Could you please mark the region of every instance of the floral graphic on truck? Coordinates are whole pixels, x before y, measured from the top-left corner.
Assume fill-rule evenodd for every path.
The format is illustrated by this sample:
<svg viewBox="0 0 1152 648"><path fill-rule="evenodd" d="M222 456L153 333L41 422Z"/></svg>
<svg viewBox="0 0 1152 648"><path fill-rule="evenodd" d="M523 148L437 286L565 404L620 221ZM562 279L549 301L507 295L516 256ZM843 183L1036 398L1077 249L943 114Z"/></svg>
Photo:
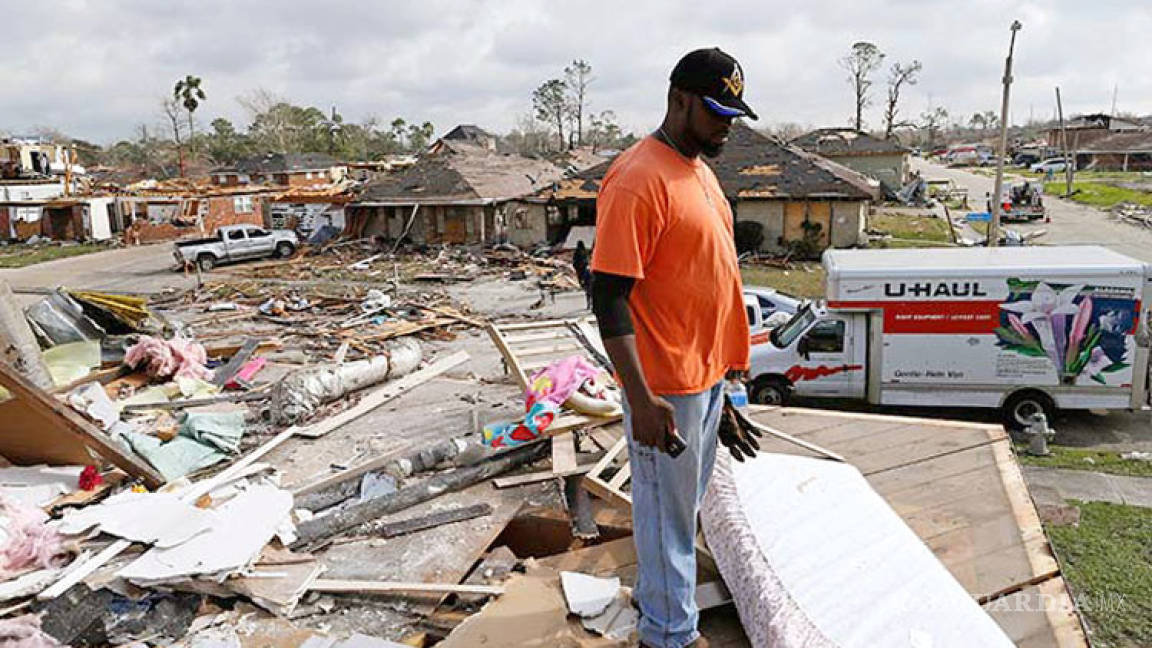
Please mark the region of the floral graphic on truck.
<svg viewBox="0 0 1152 648"><path fill-rule="evenodd" d="M1107 384L1107 375L1128 368L1126 337L1134 322L1137 307L1135 300L1129 297L1132 289L1093 287L1082 284L1066 285L1008 279L1009 295L1007 301L1000 304L1001 324L995 331L1001 348L1026 356L1045 357L1050 360L1063 384L1074 384L1081 375L1101 384Z"/></svg>

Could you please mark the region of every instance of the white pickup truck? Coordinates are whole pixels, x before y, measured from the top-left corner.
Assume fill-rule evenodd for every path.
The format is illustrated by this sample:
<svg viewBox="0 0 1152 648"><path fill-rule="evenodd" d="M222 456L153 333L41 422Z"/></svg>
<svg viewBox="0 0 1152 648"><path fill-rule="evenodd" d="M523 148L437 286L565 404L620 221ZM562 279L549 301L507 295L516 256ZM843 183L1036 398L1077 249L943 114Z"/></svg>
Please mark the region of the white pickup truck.
<svg viewBox="0 0 1152 648"><path fill-rule="evenodd" d="M296 234L289 230L269 230L251 225L234 225L217 228L216 237L175 242L174 256L180 268L195 263L202 271L209 271L220 263L276 256L282 258L290 257L295 251L299 243Z"/></svg>

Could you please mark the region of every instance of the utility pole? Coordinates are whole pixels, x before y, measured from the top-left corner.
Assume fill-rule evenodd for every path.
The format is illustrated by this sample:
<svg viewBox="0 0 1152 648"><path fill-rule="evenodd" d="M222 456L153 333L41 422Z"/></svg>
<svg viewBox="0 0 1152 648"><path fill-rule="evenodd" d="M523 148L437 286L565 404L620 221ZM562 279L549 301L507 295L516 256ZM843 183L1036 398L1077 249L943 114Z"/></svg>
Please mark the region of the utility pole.
<svg viewBox="0 0 1152 648"><path fill-rule="evenodd" d="M991 219L988 230L987 239L987 245L993 247L998 245L1000 227L1004 160L1006 153L1008 113L1009 109L1010 86L1012 82L1012 66L1014 46L1016 34L1022 27L1020 21L1016 20L1010 25L1011 35L1010 45L1005 64L1005 70L1003 78L1003 91L997 164L993 195Z"/></svg>
<svg viewBox="0 0 1152 648"><path fill-rule="evenodd" d="M1058 114L1059 126L1061 133L1063 158L1065 163L1066 191L1064 196L1070 196L1072 192L1072 183L1071 166L1069 158L1069 152L1068 139L1066 127L1063 117L1061 96L1059 87L1056 87L1057 112Z"/></svg>

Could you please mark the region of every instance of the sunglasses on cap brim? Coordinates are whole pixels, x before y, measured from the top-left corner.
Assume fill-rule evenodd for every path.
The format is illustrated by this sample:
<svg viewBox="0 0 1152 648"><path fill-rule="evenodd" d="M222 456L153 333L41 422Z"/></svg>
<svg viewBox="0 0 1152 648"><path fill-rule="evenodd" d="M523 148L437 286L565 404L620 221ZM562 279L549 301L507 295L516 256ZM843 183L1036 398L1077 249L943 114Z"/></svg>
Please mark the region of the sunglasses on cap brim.
<svg viewBox="0 0 1152 648"><path fill-rule="evenodd" d="M702 101L712 112L721 117L728 118L746 117L746 112L738 108L725 105L714 99L705 95L701 95Z"/></svg>

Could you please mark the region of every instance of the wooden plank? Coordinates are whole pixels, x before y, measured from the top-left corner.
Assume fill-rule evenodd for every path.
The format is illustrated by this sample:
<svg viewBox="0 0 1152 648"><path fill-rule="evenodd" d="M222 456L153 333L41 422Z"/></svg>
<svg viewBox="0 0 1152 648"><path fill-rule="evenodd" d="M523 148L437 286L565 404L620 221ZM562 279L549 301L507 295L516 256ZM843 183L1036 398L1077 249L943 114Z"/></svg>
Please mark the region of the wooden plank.
<svg viewBox="0 0 1152 648"><path fill-rule="evenodd" d="M494 324L490 324L485 328L497 349L503 358L508 369L523 391L527 391L529 386L527 376L518 359L511 351L501 332Z"/></svg>
<svg viewBox="0 0 1152 648"><path fill-rule="evenodd" d="M401 445L382 455L342 471L337 472L296 488L293 491L293 495L297 496L325 489L334 484L342 482L352 477L358 476L381 469L396 458L405 454L411 447L410 442L403 442Z"/></svg>
<svg viewBox="0 0 1152 648"><path fill-rule="evenodd" d="M569 432L563 434L551 437L552 451L552 465L554 474L570 473L576 469L577 465L576 460L575 439L573 433Z"/></svg>
<svg viewBox="0 0 1152 648"><path fill-rule="evenodd" d="M554 472L554 470L542 471L507 477L500 477L493 479L493 483L494 487L501 489L542 482L552 480L558 477L587 473L596 464L588 463L587 464L579 465L570 471L561 473Z"/></svg>
<svg viewBox="0 0 1152 648"><path fill-rule="evenodd" d="M566 329L550 329L545 331L506 335L504 336L505 342L511 345L521 344L527 342L535 342L548 340L565 339L571 335Z"/></svg>
<svg viewBox="0 0 1152 648"><path fill-rule="evenodd" d="M231 380L244 364L255 352L260 342L258 338L248 338L238 351L232 355L228 362L217 369L214 374L211 383L217 387L222 387Z"/></svg>
<svg viewBox="0 0 1152 648"><path fill-rule="evenodd" d="M630 480L630 474L631 470L630 463L625 463L608 482L608 487L614 490L620 490L626 481Z"/></svg>
<svg viewBox="0 0 1152 648"><path fill-rule="evenodd" d="M78 449L89 449L130 475L140 479L151 488L156 488L165 483L165 479L143 460L120 449L100 430L81 415L38 388L4 361L0 363L0 382L24 408L35 412L45 425L41 430L17 427L8 422L0 436L0 454L17 463L35 463L55 456L60 450L54 444L63 443Z"/></svg>
<svg viewBox="0 0 1152 648"><path fill-rule="evenodd" d="M578 343L574 342L566 344L557 344L546 346L538 346L519 349L513 347L512 352L520 359L530 356L535 356L557 354L573 355L575 352L579 352L580 356L584 354L584 347Z"/></svg>
<svg viewBox="0 0 1152 648"><path fill-rule="evenodd" d="M315 424L297 429L296 433L300 436L308 438L317 438L356 419L386 402L468 360L470 356L467 352L461 351L438 360L430 365L382 386L361 399L356 405L334 416L325 419Z"/></svg>
<svg viewBox="0 0 1152 648"><path fill-rule="evenodd" d="M391 593L426 593L499 595L504 593L504 586L478 585L468 585L452 583L421 583L386 581L318 579L308 588L313 591L329 593L347 593L368 594Z"/></svg>
<svg viewBox="0 0 1152 648"><path fill-rule="evenodd" d="M588 435L594 442L598 446L603 450L607 451L612 448L623 433L623 429L614 429L596 428L588 431ZM618 431L618 435L613 433Z"/></svg>
<svg viewBox="0 0 1152 648"><path fill-rule="evenodd" d="M1088 648L1089 644L1064 579L1058 576L988 603L982 606L1019 648Z"/></svg>
<svg viewBox="0 0 1152 648"><path fill-rule="evenodd" d="M599 497L612 506L623 511L631 511L632 502L630 496L618 490L610 488L607 483L600 479L589 474L585 475L582 485L593 494Z"/></svg>

